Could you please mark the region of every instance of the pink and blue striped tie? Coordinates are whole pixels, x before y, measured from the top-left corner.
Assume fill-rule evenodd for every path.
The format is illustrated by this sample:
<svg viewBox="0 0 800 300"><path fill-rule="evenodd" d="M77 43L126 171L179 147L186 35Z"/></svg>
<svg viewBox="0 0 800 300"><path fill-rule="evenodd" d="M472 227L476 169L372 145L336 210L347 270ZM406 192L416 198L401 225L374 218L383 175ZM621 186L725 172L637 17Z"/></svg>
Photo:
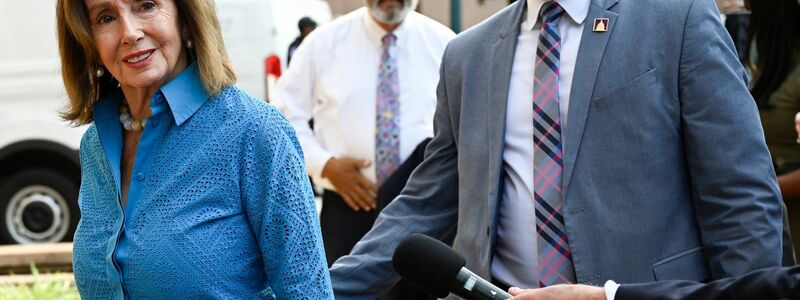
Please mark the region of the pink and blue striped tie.
<svg viewBox="0 0 800 300"><path fill-rule="evenodd" d="M556 1L547 1L541 8L539 16L541 27L535 65L533 109L534 141L534 192L538 253L538 267L539 285L543 287L561 283L575 283L575 274L563 216L562 179L562 143L559 107L559 63L561 40L558 31L558 23L565 11Z"/></svg>
<svg viewBox="0 0 800 300"><path fill-rule="evenodd" d="M376 102L376 135L375 162L377 183L379 186L400 166L399 141L399 102L398 104L399 91L398 72L396 64L396 59L391 55L396 42L396 35L389 33L382 38L383 46L383 51L379 71L379 83Z"/></svg>

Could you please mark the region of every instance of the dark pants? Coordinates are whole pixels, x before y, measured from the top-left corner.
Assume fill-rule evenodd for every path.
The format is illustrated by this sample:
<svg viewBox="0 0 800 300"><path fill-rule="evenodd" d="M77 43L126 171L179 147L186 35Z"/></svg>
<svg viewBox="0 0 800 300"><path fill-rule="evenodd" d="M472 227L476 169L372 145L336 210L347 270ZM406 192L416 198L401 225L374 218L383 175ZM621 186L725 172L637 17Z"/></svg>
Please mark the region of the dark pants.
<svg viewBox="0 0 800 300"><path fill-rule="evenodd" d="M322 208L320 218L323 239L328 265L330 266L340 257L348 254L359 240L370 230L380 211L388 205L402 190L416 166L424 160L424 150L430 139L426 139L418 145L412 154L379 188L376 199L377 209L371 212L355 211L345 204L340 195L333 191L325 190L322 196ZM380 299L389 300L419 300L436 299L423 292L412 287L402 279L391 289L384 294Z"/></svg>
<svg viewBox="0 0 800 300"><path fill-rule="evenodd" d="M746 14L728 14L726 16L725 27L731 37L737 52L740 62L745 63L745 53L751 49L747 43L748 36L747 31L750 15Z"/></svg>
<svg viewBox="0 0 800 300"><path fill-rule="evenodd" d="M353 211L344 201L340 195L333 191L325 190L322 196L322 208L320 216L321 227L326 256L329 267L340 257L349 254L353 247L369 230L372 226L378 214L378 210L369 212L361 211Z"/></svg>
<svg viewBox="0 0 800 300"><path fill-rule="evenodd" d="M790 199L783 199L783 231L782 235L783 251L782 266L786 267L793 266L797 263L796 258L796 252L800 247L800 198L792 198ZM792 172L796 170L800 170L800 165L792 164L774 164L777 175L780 176Z"/></svg>
<svg viewBox="0 0 800 300"><path fill-rule="evenodd" d="M784 218L783 249L784 253L783 266L792 266L796 264L796 255L797 249L800 249L800 198L796 198L792 199L785 199L785 205L786 203Z"/></svg>

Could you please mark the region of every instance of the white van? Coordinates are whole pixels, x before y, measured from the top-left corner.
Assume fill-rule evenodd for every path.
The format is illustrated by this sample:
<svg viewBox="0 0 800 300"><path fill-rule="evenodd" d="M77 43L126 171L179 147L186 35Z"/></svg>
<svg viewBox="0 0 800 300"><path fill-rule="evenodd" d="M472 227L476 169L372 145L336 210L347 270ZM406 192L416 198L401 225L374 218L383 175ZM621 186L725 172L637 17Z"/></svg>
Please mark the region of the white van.
<svg viewBox="0 0 800 300"><path fill-rule="evenodd" d="M22 1L0 0L0 36L4 37L0 45L0 243L43 243L70 240L79 216L77 200L80 171L78 152L79 142L85 128L74 128L61 121L57 113L65 104L66 97L60 77L58 54L55 31L55 1Z"/></svg>
<svg viewBox="0 0 800 300"><path fill-rule="evenodd" d="M79 142L86 127L72 127L60 119L58 113L67 103L60 72L55 27L55 0L18 1L0 0L0 126L0 243L47 243L71 240L79 218L77 198L80 181ZM265 60L274 54L272 62L284 63L287 47L298 34L297 21L304 16L309 16L321 23L330 19L330 8L325 0L216 0L217 7L227 47L239 77L238 85L256 97L265 97L266 85Z"/></svg>

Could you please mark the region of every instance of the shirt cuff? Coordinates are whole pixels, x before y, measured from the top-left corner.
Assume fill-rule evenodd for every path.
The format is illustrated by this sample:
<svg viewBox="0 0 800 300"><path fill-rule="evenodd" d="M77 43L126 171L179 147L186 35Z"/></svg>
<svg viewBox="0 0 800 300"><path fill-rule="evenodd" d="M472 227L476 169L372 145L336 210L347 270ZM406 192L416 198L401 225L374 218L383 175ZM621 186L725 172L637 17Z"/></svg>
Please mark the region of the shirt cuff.
<svg viewBox="0 0 800 300"><path fill-rule="evenodd" d="M323 170L329 159L334 158L331 154L321 149L316 149L305 152L306 157L307 167L310 175L314 178L322 178L322 174Z"/></svg>
<svg viewBox="0 0 800 300"><path fill-rule="evenodd" d="M315 153L316 155L310 153L307 159L308 169L309 174L313 179L315 184L329 190L335 190L332 185L328 179L322 177L322 172L325 166L329 160L333 158L333 156L325 151L320 153Z"/></svg>
<svg viewBox="0 0 800 300"><path fill-rule="evenodd" d="M608 300L614 300L617 291L620 286L620 284L618 284L612 280L608 280L604 285L604 289L606 298Z"/></svg>

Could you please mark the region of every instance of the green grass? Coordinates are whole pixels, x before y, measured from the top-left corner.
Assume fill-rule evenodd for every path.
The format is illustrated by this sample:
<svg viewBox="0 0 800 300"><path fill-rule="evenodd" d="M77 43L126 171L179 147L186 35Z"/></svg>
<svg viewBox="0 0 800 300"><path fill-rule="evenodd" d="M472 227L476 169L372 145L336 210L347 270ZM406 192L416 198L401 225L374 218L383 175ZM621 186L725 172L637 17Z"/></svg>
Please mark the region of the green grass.
<svg viewBox="0 0 800 300"><path fill-rule="evenodd" d="M33 284L29 285L24 283L14 284L4 284L0 285L0 300L63 300L80 299L77 288L72 281L55 278L49 278L46 276L41 276L34 264L31 264L31 273L34 278Z"/></svg>

